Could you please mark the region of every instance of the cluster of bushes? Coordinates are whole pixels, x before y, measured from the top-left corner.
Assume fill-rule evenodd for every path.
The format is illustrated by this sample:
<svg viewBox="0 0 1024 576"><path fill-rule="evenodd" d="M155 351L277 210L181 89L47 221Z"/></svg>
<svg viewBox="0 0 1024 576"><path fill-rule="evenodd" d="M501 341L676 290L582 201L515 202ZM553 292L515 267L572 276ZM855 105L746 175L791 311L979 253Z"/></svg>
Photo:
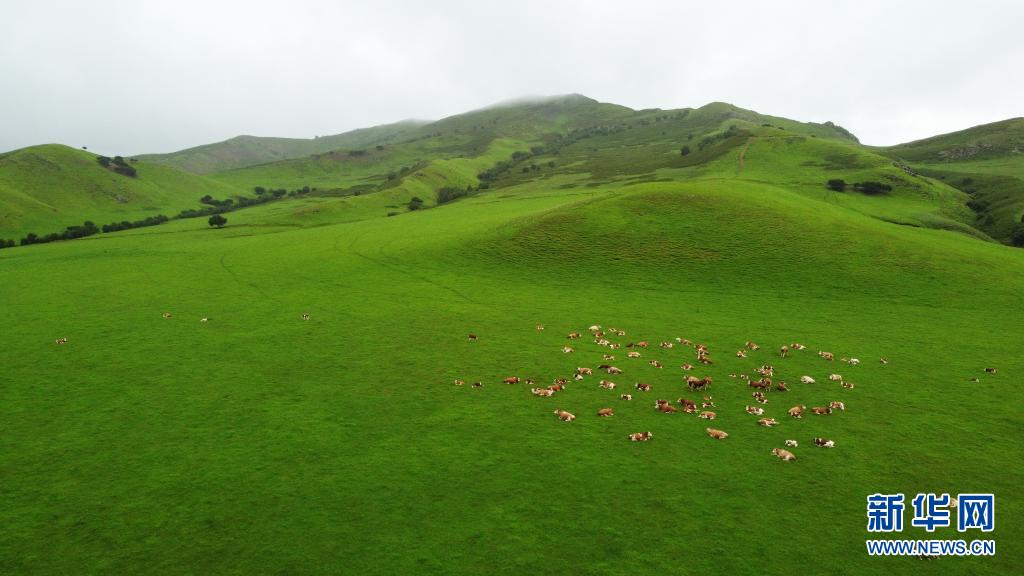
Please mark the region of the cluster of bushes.
<svg viewBox="0 0 1024 576"><path fill-rule="evenodd" d="M107 233L135 228L152 226L164 223L170 219L166 216L162 215L151 216L144 219L130 222L128 221L114 222L110 224L103 225L101 229L103 233Z"/></svg>
<svg viewBox="0 0 1024 576"><path fill-rule="evenodd" d="M472 187L467 187L466 189L462 189L453 187L444 187L439 190L437 194L437 203L438 205L447 203L458 199L467 196L472 189Z"/></svg>
<svg viewBox="0 0 1024 576"><path fill-rule="evenodd" d="M39 236L34 233L30 233L20 240L20 245L24 246L32 244L48 243L54 241L75 239L90 236L99 233L100 229L91 221L87 221L80 225L68 226L62 233L52 233L45 236Z"/></svg>
<svg viewBox="0 0 1024 576"><path fill-rule="evenodd" d="M409 202L407 206L410 211L413 211L421 209L424 207L424 201L420 198L418 196L414 196Z"/></svg>
<svg viewBox="0 0 1024 576"><path fill-rule="evenodd" d="M0 249L7 248L12 248L16 246L15 240L11 239L4 240L0 238Z"/></svg>
<svg viewBox="0 0 1024 576"><path fill-rule="evenodd" d="M893 189L891 185L875 181L866 181L852 184L853 189L859 192L869 195L877 195L890 192ZM831 190L839 192L845 191L848 185L843 179L831 179L826 182L826 187Z"/></svg>
<svg viewBox="0 0 1024 576"><path fill-rule="evenodd" d="M116 156L112 159L105 156L98 156L97 159L98 163L105 168L110 169L120 174L131 177L136 177L137 173L136 169L128 164L122 156ZM136 161L135 159L131 159L132 163Z"/></svg>
<svg viewBox="0 0 1024 576"><path fill-rule="evenodd" d="M720 133L706 136L698 143L698 149L701 150L715 143L720 140L725 140L737 135L740 132L736 125L730 125L726 130Z"/></svg>

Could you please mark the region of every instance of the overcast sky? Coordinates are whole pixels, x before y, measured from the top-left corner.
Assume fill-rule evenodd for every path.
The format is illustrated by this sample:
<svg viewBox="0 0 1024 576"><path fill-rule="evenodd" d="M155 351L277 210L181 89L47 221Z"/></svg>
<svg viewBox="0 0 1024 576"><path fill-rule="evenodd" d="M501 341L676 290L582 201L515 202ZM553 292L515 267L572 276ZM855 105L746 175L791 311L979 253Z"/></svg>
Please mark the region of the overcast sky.
<svg viewBox="0 0 1024 576"><path fill-rule="evenodd" d="M892 144L1024 114L1024 1L933 2L806 2L558 1L391 1L349 2L321 0L160 2L3 0L0 6L0 150L55 141L115 155L169 151L241 135L311 137L409 118L435 119L519 96L576 93L636 108L696 107L711 101L725 101L764 113L808 121L836 121L870 144Z"/></svg>

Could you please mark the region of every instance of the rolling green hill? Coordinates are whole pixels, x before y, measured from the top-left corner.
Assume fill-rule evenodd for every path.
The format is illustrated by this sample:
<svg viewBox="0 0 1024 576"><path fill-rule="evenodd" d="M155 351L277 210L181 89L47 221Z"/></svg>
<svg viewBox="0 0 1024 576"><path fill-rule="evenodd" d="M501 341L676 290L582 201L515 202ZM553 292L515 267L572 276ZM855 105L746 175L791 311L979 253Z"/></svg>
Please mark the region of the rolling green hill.
<svg viewBox="0 0 1024 576"><path fill-rule="evenodd" d="M230 191L316 183L317 192L228 213L223 230L195 219L0 252L0 326L0 385L0 574L122 573L127 574L671 574L1011 574L1024 550L1024 507L1016 497L1022 428L1015 377L1024 371L1018 311L1024 291L1024 251L994 242L974 226L969 193L865 146L839 127L767 117L720 103L695 109L631 111L575 96L476 111L423 127L418 135L355 153L338 151L198 177ZM907 526L903 538L993 538L1000 549L995 557L877 558L865 554L865 496L878 492L994 493L998 501L995 532L926 531ZM747 376L766 363L788 387L759 404L778 427L758 426ZM655 411L655 399L701 399L707 394L716 420ZM570 377L567 389L542 399L509 376L534 379L537 387ZM787 416L791 405L824 406L837 400L846 406L829 415ZM713 363L683 371L697 356L683 338L708 345ZM683 384L684 375L712 376L711 389L694 393ZM796 462L782 462L769 451L797 439ZM586 331L598 323L619 349L600 347ZM891 189L871 195L853 189L855 183L880 182ZM778 347L796 342L808 346L781 359ZM628 433L653 431L651 442L629 442ZM706 436L709 425L730 433L722 442ZM595 369L603 362L623 368L615 377ZM577 367L593 367L596 374L570 380ZM824 187L835 178L851 184L843 192ZM835 440L834 449L814 447L816 436ZM574 422L558 421L556 408L575 413ZM153 165L139 162L140 182Z"/></svg>
<svg viewBox="0 0 1024 576"><path fill-rule="evenodd" d="M1024 245L1024 118L1016 118L882 149L883 153L899 159L921 173L941 180L971 196L971 206L976 214L971 224L1000 240Z"/></svg>
<svg viewBox="0 0 1024 576"><path fill-rule="evenodd" d="M207 193L219 198L232 195L237 191L229 185L169 167L147 162L131 162L137 173L136 177L121 175L100 165L95 154L57 144L50 144L26 148L0 154L0 238L16 239L29 232L42 233L56 232L90 219L99 225L110 222L137 219L160 214L173 215L181 210L199 206L198 199Z"/></svg>
<svg viewBox="0 0 1024 576"><path fill-rule="evenodd" d="M362 149L392 141L412 132L423 123L410 120L391 124L350 131L342 134L307 139L262 137L243 135L221 142L199 146L171 153L161 154L144 154L136 157L143 160L163 164L199 174L204 174L302 157L338 150Z"/></svg>

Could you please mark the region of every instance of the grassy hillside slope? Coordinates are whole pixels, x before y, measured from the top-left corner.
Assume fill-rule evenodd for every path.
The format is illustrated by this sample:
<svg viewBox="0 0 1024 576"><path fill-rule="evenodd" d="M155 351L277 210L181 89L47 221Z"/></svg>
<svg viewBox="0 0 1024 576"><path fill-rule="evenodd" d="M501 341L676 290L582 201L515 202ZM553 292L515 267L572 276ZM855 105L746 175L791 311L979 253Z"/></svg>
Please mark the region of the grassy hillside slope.
<svg viewBox="0 0 1024 576"><path fill-rule="evenodd" d="M368 128L359 129L340 134L307 139L243 136L238 136L222 142L204 145L166 154L144 154L137 157L141 159L174 167L199 174L205 174L324 153L329 151L362 149L395 140L413 131L423 123L411 120Z"/></svg>
<svg viewBox="0 0 1024 576"><path fill-rule="evenodd" d="M999 240L1011 242L1016 232L1024 245L1024 118L1016 118L882 149L883 153L899 159L924 174L944 181L969 195L975 212L972 224Z"/></svg>
<svg viewBox="0 0 1024 576"><path fill-rule="evenodd" d="M709 172L697 181L606 182L589 187L579 174L520 173L499 187L439 208L309 227L307 216L283 208L322 203L325 198L292 200L236 213L223 231L192 220L82 240L0 252L0 323L19 329L0 333L0 520L0 573L236 573L275 572L389 574L663 574L677 570L729 574L818 573L826 559L842 559L844 573L866 574L1006 574L1022 552L1022 506L1012 495L1020 483L1020 419L1013 376L1023 370L1017 310L1024 292L1024 252L947 231L893 225L849 207L772 184ZM995 558L869 559L864 552L864 497L878 491L995 492L998 502ZM627 330L617 341L692 339L708 344L716 364L695 371L710 376L724 442L708 439L702 419L654 412L654 398L689 397L678 365L694 360L691 348L648 348L638 360L616 350L620 390L602 390L592 376L547 400L500 380L514 374L546 384L580 366L596 366L609 351L582 339L564 355L565 334L595 323ZM782 423L766 430L742 410L752 400L744 382L729 377L768 362L793 390L771 393L765 412ZM784 416L791 404L819 405L843 399L847 411L796 420ZM782 463L768 452L790 437L800 440L796 463ZM821 360L816 349L862 359L860 367ZM773 350L798 340L810 349L779 360ZM763 345L746 360L733 356L747 339ZM576 423L560 423L551 413L556 407L576 413ZM653 430L650 443L629 443L627 433ZM850 391L827 379L834 371L857 385ZM834 438L834 450L813 448L814 436ZM604 405L617 408L612 419L594 416ZM628 389L638 381L652 383L652 393ZM344 200L352 204L377 202L372 194ZM798 384L804 373L816 377L816 385ZM959 537L954 528L935 537Z"/></svg>
<svg viewBox="0 0 1024 576"><path fill-rule="evenodd" d="M162 213L170 216L184 209L199 206L198 199L207 193L220 198L236 193L234 187L169 167L145 162L130 163L139 173L134 178L118 174L98 164L95 154L61 145L52 144L31 147L0 154L0 238L19 238L27 232L45 233L62 231L64 227L92 220L97 224L142 218Z"/></svg>

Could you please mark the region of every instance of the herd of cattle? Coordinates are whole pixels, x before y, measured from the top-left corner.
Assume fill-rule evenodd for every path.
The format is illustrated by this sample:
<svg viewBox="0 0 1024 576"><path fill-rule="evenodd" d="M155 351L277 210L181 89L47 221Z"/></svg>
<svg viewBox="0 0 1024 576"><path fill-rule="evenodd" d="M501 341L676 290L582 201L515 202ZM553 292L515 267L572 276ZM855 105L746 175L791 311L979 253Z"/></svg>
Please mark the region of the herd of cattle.
<svg viewBox="0 0 1024 576"><path fill-rule="evenodd" d="M580 382L600 371L610 376L622 375L626 371L612 364L616 359L616 350L626 348L625 358L631 361L643 358L646 349L654 347L649 341L637 341L624 344L611 339L626 336L623 330L592 325L587 329L595 344L607 350L602 354L603 362L595 368L580 366L570 376L555 378L552 384L544 386L532 379L513 376L504 378L503 383L511 385L524 383L534 396L550 398L566 390L571 381ZM691 392L700 394L700 400L680 396L675 402L665 399L657 399L653 406L656 411L667 414L684 413L709 421L717 419L717 408L713 396L708 393L714 382L711 376L698 376L685 373L695 370L697 365L706 366L714 364L707 346L684 338L657 343L663 354L674 348L692 350L695 357L692 362L684 362L679 368L684 372L682 383ZM776 418L764 416L770 392L787 392L792 388L785 381L777 378L774 365L764 363L754 369L752 375L731 373L729 377L745 382L754 402L744 407L745 413L758 417L756 424L763 427L774 427L780 424ZM814 416L827 416L846 409L845 401L834 400L820 406L794 405L786 411L789 418L799 419L808 413ZM796 455L788 449L799 447L798 439L786 439L783 447L774 447L770 453L784 461L796 461ZM571 342L560 349L565 354L573 354L586 332L571 332L565 337ZM803 344L792 343L780 347L777 354L780 359L788 358L792 353L807 350ZM755 343L748 340L734 355L743 360L761 348ZM827 379L846 390L854 389L854 384L837 373L831 373ZM652 431L639 431L627 435L629 441L646 442L653 438ZM557 408L552 413L562 422L574 422L578 416L566 410ZM730 436L726 431L708 426L704 431L711 439L724 440ZM811 441L815 447L834 448L837 442L829 438L814 437ZM615 390L620 386L608 378L599 378L597 386L606 390ZM631 386L636 393L651 392L654 386L644 382L636 382ZM615 408L608 406L596 410L596 417L607 418L615 415ZM818 356L828 363L837 360L831 352L819 351ZM811 385L817 383L813 377L805 375L799 378L800 384ZM635 398L632 391L618 395L619 400L630 401ZM856 358L839 358L848 365L857 366L861 361ZM653 359L646 363L657 369L664 369L664 363ZM480 381L470 384L476 389L485 385ZM476 334L469 334L469 341L478 341ZM465 385L465 380L455 379L455 385ZM542 332L545 326L538 324L535 329ZM887 358L880 358L882 364L888 364Z"/></svg>

